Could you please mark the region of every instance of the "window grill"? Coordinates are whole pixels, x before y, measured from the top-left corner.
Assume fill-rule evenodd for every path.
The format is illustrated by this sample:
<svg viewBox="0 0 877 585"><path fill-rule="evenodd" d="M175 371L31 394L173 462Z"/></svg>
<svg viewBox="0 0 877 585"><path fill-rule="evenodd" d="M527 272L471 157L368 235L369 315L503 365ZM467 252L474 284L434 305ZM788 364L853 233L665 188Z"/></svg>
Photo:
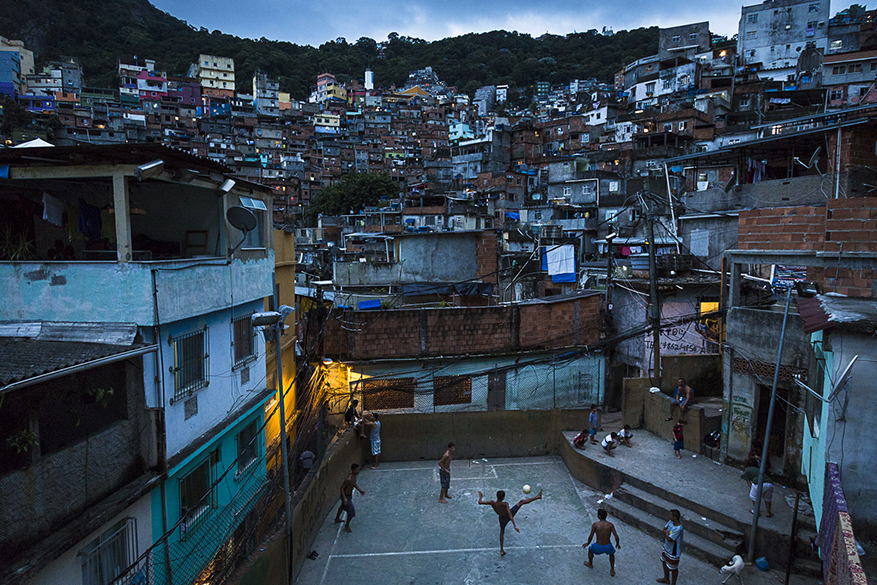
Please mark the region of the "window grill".
<svg viewBox="0 0 877 585"><path fill-rule="evenodd" d="M459 376L438 376L434 377L434 394L433 396L434 406L440 406L460 404L470 404L472 401L472 385L470 376Z"/></svg>
<svg viewBox="0 0 877 585"><path fill-rule="evenodd" d="M237 436L237 476L242 475L257 459L259 455L258 423L258 419L254 419L239 432Z"/></svg>
<svg viewBox="0 0 877 585"><path fill-rule="evenodd" d="M174 402L190 396L194 391L209 385L209 368L208 331L206 325L204 329L184 334L171 339L174 355L174 363L172 370L174 377Z"/></svg>
<svg viewBox="0 0 877 585"><path fill-rule="evenodd" d="M82 585L107 585L115 579L137 559L136 521L134 518L127 518L118 523L92 542L79 554L82 565Z"/></svg>
<svg viewBox="0 0 877 585"><path fill-rule="evenodd" d="M250 362L256 360L255 347L255 331L251 324L251 317L253 313L232 319L233 333L234 369L237 369Z"/></svg>
<svg viewBox="0 0 877 585"><path fill-rule="evenodd" d="M217 452L213 452L205 461L186 476L179 480L180 508L180 514L182 518L180 525L180 536L184 541L190 533L207 518L210 510L216 507L215 493L212 488L214 481L214 461L219 458Z"/></svg>

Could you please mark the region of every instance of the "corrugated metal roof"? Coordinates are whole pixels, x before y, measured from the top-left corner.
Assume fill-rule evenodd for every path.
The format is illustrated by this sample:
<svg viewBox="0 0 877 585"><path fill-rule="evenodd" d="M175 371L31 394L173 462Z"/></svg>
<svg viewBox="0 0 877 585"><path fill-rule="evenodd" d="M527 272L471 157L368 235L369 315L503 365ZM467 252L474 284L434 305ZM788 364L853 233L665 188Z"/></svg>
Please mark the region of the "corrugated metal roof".
<svg viewBox="0 0 877 585"><path fill-rule="evenodd" d="M5 385L69 367L132 350L143 345L120 345L63 341L46 341L29 338L15 337L0 337L0 374L0 385Z"/></svg>
<svg viewBox="0 0 877 585"><path fill-rule="evenodd" d="M805 334L809 334L829 328L833 326L828 315L824 311L821 303L817 297L812 297L808 298L798 298L796 301L799 313L804 323L804 330Z"/></svg>
<svg viewBox="0 0 877 585"><path fill-rule="evenodd" d="M858 298L835 295L818 295L811 298L798 298L797 303L799 312L804 322L804 330L807 334L831 328L843 329L873 334L877 332L877 301L871 298Z"/></svg>

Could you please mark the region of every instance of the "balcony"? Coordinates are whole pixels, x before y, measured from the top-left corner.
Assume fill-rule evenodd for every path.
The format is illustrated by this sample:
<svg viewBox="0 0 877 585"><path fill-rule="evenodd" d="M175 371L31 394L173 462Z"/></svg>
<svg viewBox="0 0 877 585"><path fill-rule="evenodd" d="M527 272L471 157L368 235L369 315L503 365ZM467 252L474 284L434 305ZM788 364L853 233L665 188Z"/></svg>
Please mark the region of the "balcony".
<svg viewBox="0 0 877 585"><path fill-rule="evenodd" d="M11 149L0 153L0 165L9 165L9 178L0 188L0 286L6 301L0 309L0 320L81 321L84 315L97 322L134 322L145 326L229 307L233 295L235 305L272 294L270 275L273 268L268 190L239 180L227 191L218 188L228 177L218 171L225 167L163 147L140 145L90 146L31 149L26 155ZM225 217L226 208L251 205L258 222L232 260L228 255L228 249L241 242L242 233L228 224Z"/></svg>

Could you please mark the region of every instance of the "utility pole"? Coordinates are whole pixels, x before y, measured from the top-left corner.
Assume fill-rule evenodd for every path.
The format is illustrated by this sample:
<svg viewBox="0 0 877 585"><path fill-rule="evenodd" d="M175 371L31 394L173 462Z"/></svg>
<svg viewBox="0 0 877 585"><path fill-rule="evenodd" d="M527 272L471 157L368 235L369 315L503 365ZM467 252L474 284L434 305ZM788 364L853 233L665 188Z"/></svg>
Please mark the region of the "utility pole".
<svg viewBox="0 0 877 585"><path fill-rule="evenodd" d="M791 298L791 285L787 290L783 322L779 343L767 420L759 472L754 511L751 527L747 558L750 562L754 560L756 536L765 471L769 454L770 435L774 410L776 399L777 387L789 309Z"/></svg>
<svg viewBox="0 0 877 585"><path fill-rule="evenodd" d="M272 277L274 293L269 302L270 311L255 313L251 316L251 327L262 327L266 340L273 338L275 345L275 355L280 423L280 434L283 480L284 505L286 520L286 531L287 541L286 550L288 577L287 582L293 585L294 581L293 525L291 502L289 464L287 440L287 421L285 411L285 395L283 377L281 347L281 337L283 333L285 318L295 310L292 306L280 305L279 286Z"/></svg>
<svg viewBox="0 0 877 585"><path fill-rule="evenodd" d="M658 297L656 265L656 248L654 232L654 217L653 208L647 204L645 198L639 195L647 221L650 282L650 317L652 329L653 345L653 355L654 385L660 387L661 383L660 344L660 309Z"/></svg>

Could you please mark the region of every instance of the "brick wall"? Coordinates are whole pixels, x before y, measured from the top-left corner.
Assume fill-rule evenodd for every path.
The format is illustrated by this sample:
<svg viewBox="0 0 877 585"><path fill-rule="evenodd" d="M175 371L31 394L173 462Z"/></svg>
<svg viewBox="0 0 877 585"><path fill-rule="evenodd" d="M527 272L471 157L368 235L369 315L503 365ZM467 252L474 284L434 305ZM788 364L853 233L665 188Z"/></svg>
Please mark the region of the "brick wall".
<svg viewBox="0 0 877 585"><path fill-rule="evenodd" d="M563 300L492 307L409 309L381 311L357 311L344 313L344 328L338 318L331 318L324 334L324 354L340 360L383 359L500 353L516 351L566 347L596 343L599 339L599 320L600 294L592 294Z"/></svg>
<svg viewBox="0 0 877 585"><path fill-rule="evenodd" d="M877 252L877 197L853 197L840 199L829 199L823 207L806 206L759 209L740 211L738 233L738 250L812 250L838 253L857 252ZM872 269L826 268L810 267L808 271L808 279L822 284L824 291L859 297L877 297L877 270Z"/></svg>
<svg viewBox="0 0 877 585"><path fill-rule="evenodd" d="M479 234L476 255L476 266L478 279L484 282L498 283L498 240L495 231L484 231Z"/></svg>
<svg viewBox="0 0 877 585"><path fill-rule="evenodd" d="M825 223L826 211L825 207L799 206L756 209L741 211L739 215L737 248L743 250L821 250L825 234Z"/></svg>

